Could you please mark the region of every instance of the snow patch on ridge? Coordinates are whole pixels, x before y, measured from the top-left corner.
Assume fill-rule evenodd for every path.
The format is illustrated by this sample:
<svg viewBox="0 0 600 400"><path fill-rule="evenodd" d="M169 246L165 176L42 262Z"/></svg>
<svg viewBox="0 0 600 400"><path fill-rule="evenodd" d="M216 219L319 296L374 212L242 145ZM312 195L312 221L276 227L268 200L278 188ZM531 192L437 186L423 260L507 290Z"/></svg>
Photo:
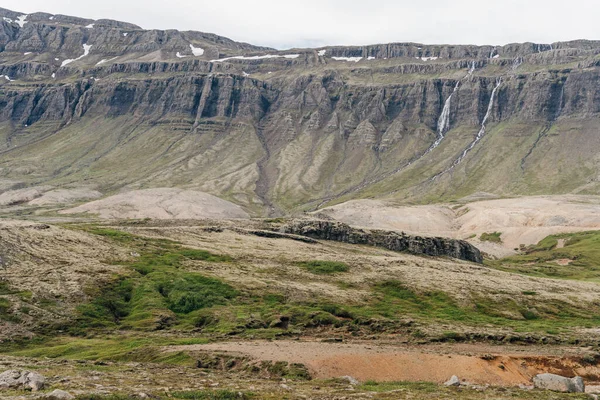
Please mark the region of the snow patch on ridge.
<svg viewBox="0 0 600 400"><path fill-rule="evenodd" d="M364 58L362 57L332 57L332 59L338 61L357 62L361 61Z"/></svg>
<svg viewBox="0 0 600 400"><path fill-rule="evenodd" d="M100 60L97 64L96 62L96 66L102 65L103 64L114 60L118 58L119 57L114 57L110 59L104 59Z"/></svg>
<svg viewBox="0 0 600 400"><path fill-rule="evenodd" d="M318 56L323 56L325 55L327 50L325 49L318 51Z"/></svg>
<svg viewBox="0 0 600 400"><path fill-rule="evenodd" d="M61 67L63 67L73 62L81 59L87 56L89 53L92 47L92 45L84 44L83 45L84 54L81 56L75 59L68 59L64 60L61 64Z"/></svg>
<svg viewBox="0 0 600 400"><path fill-rule="evenodd" d="M93 22L92 24L90 24L86 26L85 27L85 28L90 29L94 28L94 24L95 25Z"/></svg>
<svg viewBox="0 0 600 400"><path fill-rule="evenodd" d="M236 56L224 58L220 59L210 60L210 62L222 62L230 60L257 60L266 59L279 58L294 59L298 58L301 54L290 54L286 55L271 55L249 56Z"/></svg>
<svg viewBox="0 0 600 400"><path fill-rule="evenodd" d="M194 56L202 56L204 53L204 49L199 47L195 47L191 44L189 45Z"/></svg>
<svg viewBox="0 0 600 400"><path fill-rule="evenodd" d="M17 18L16 22L22 29L25 24L26 24L26 20L28 16L29 15L21 15Z"/></svg>

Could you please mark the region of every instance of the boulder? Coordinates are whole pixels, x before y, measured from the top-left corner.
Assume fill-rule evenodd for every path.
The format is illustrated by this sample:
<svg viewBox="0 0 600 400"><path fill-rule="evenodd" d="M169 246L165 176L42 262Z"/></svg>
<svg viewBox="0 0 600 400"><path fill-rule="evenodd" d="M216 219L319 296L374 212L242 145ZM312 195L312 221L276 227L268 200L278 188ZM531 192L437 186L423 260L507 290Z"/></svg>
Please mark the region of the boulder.
<svg viewBox="0 0 600 400"><path fill-rule="evenodd" d="M461 384L460 379L455 375L453 375L448 381L443 384L446 386L460 386Z"/></svg>
<svg viewBox="0 0 600 400"><path fill-rule="evenodd" d="M45 396L44 399L49 400L70 400L74 399L74 396L67 392L59 389L56 389L50 393Z"/></svg>
<svg viewBox="0 0 600 400"><path fill-rule="evenodd" d="M568 393L585 393L585 386L582 378L578 376L574 378L569 378L553 374L546 373L537 375L533 379L533 383L535 388Z"/></svg>
<svg viewBox="0 0 600 400"><path fill-rule="evenodd" d="M35 372L24 370L9 370L0 374L0 388L13 389L25 389L29 388L33 391L38 391L44 388L45 378L41 375Z"/></svg>
<svg viewBox="0 0 600 400"><path fill-rule="evenodd" d="M343 376L339 378L346 381L351 385L354 386L361 384L360 383L358 380L351 376Z"/></svg>

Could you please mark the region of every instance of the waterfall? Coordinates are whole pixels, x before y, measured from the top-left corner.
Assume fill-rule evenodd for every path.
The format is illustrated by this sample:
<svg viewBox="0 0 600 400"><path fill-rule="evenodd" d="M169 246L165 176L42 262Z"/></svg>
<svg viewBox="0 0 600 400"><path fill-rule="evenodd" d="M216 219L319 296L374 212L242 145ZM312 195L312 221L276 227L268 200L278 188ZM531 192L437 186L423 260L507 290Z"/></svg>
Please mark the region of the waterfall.
<svg viewBox="0 0 600 400"><path fill-rule="evenodd" d="M513 64L511 70L514 71L521 65L523 61L521 57L517 57L513 60Z"/></svg>
<svg viewBox="0 0 600 400"><path fill-rule="evenodd" d="M457 91L462 81L466 79L471 76L475 69L475 61L473 61L468 72L466 76L457 82L452 92L446 100L442 111L438 120L437 127L437 138L435 142L429 147L423 155L425 155L434 150L441 142L445 137L445 133L449 130L450 126L450 109L451 101L453 96Z"/></svg>
<svg viewBox="0 0 600 400"><path fill-rule="evenodd" d="M464 149L462 153L453 163L449 168L438 174L434 176L431 180L434 180L445 173L450 171L462 162L462 161L466 156L476 145L482 138L485 134L486 130L486 123L490 116L493 109L494 102L497 92L499 88L502 83L502 79L498 78L495 86L491 94L491 95L486 113L481 123L481 127L474 140Z"/></svg>

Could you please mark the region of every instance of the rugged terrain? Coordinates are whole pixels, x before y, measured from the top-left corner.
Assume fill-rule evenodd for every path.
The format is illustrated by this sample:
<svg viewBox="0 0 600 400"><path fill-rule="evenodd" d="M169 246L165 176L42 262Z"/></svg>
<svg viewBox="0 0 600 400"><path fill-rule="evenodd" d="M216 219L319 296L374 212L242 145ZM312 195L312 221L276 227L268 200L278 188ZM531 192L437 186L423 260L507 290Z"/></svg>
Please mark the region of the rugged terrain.
<svg viewBox="0 0 600 400"><path fill-rule="evenodd" d="M216 35L196 32L144 30L132 24L107 20L96 21L41 13L27 15L0 9L0 75L4 75L0 97L1 176L7 190L48 185L59 189L94 190L106 195L129 189L176 187L203 191L239 204L253 215L282 214L296 210L307 210L353 198L372 197L421 202L457 199L481 191L503 196L521 194L598 194L598 181L598 41L578 41L543 44L528 43L499 46L460 46L401 43L356 47L334 47L280 51L238 43Z"/></svg>
<svg viewBox="0 0 600 400"><path fill-rule="evenodd" d="M53 389L65 389L81 400L184 399L432 399L578 399L587 395L550 393L530 386L539 372L584 377L588 393L600 392L600 214L599 97L600 42L583 40L548 44L525 43L500 46L385 44L368 46L278 50L241 43L211 33L147 30L129 23L40 13L24 14L0 8L0 369L34 370L47 378L41 394L0 384L0 399L47 398ZM453 375L459 375L452 387L442 384Z"/></svg>
<svg viewBox="0 0 600 400"><path fill-rule="evenodd" d="M399 252L388 249L390 242L384 232L353 229L336 222L301 220L133 220L98 223L64 221L59 225L5 219L0 223L2 268L0 286L0 366L38 370L48 377L48 390L64 389L85 399L128 399L148 395L160 398L344 398L427 398L433 393L442 398L568 398L529 389L531 377L542 372L584 376L590 392L600 380L597 348L600 338L597 327L600 295L597 246L598 234L564 238L561 248L550 238L521 259L506 259L480 264L444 256L431 257L426 246L438 246L424 238L409 238L413 246ZM564 267L558 276L547 267L567 253L577 260L575 269ZM460 374L464 384L457 389L440 386L452 374ZM21 398L23 391L5 391L2 398ZM452 239L438 239L439 243L469 245ZM174 379L182 374L195 379Z"/></svg>

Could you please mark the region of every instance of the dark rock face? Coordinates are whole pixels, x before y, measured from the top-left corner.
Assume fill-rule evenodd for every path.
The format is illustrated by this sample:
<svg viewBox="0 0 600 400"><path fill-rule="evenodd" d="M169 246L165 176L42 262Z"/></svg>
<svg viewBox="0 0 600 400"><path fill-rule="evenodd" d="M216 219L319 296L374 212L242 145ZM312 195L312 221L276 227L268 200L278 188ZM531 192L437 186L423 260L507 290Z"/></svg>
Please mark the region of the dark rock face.
<svg viewBox="0 0 600 400"><path fill-rule="evenodd" d="M281 232L306 236L316 239L337 241L348 243L382 247L394 251L433 256L446 256L478 263L482 263L483 259L479 250L467 242L460 240L414 236L391 231L355 229L343 223L326 221L297 221L281 227Z"/></svg>
<svg viewBox="0 0 600 400"><path fill-rule="evenodd" d="M180 183L206 189L192 179L216 165L207 180L215 179L221 169L244 175L242 186L235 183L211 185L214 194L228 193L247 204L272 210L313 209L327 202L383 184L368 195L402 192L402 199L435 201L460 198L478 190L502 195L567 193L579 189L586 193L600 193L600 176L595 152L596 120L600 118L600 41L578 41L547 44L523 43L499 47L431 45L413 43L298 49L283 52L238 42L213 34L167 30L144 30L134 25L110 20L92 20L44 13L24 14L0 8L0 122L6 131L0 150L14 154L44 136L43 129L58 131L79 123L85 126L90 118L125 119L140 126L157 127L175 143L187 143L190 154L175 158L172 152L148 156L173 161L170 165L179 171L198 168ZM24 169L0 159L0 171L5 177L30 182L33 169L37 170L36 183L59 177L74 161L51 156L56 165ZM478 132L485 117L489 132L462 163L469 166L438 184L431 181L453 164ZM228 165L184 161L199 153L216 152L215 161L226 160L233 149L240 152ZM444 141L436 151L426 152L439 136L440 117L449 97ZM245 134L245 146L209 148L218 141ZM553 172L556 165L561 165L559 176L549 185L544 170ZM492 132L505 137L490 148L484 147ZM80 165L90 166L106 155L89 155ZM112 145L115 149L126 144L124 131ZM122 184L122 180L101 181L112 190ZM82 137L74 147L87 147L90 142ZM151 186L159 173L143 176ZM44 155L27 153L31 160L47 159ZM360 62L349 62L335 57L358 57ZM418 167L417 174L405 170L410 164ZM489 160L494 153L504 153L502 159ZM225 187L240 186L234 195ZM209 141L197 135L218 135ZM481 180L474 182L470 171Z"/></svg>

